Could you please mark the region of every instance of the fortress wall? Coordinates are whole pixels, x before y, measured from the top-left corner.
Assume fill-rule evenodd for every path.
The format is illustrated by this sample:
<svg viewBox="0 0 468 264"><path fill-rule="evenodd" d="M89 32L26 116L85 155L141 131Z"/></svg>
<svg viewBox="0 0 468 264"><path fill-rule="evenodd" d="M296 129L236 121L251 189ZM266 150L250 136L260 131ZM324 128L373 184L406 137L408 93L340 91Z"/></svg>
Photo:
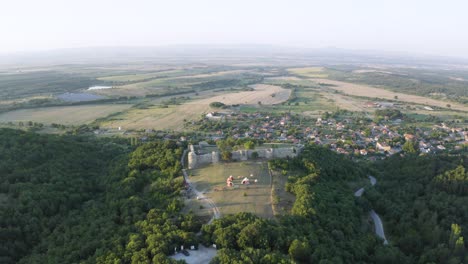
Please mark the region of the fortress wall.
<svg viewBox="0 0 468 264"><path fill-rule="evenodd" d="M290 148L283 148L273 149L273 157L276 158L277 158L296 157L299 151L300 150L293 151L296 149L292 147Z"/></svg>
<svg viewBox="0 0 468 264"><path fill-rule="evenodd" d="M253 150L240 150L231 152L232 156L232 160L239 161L244 161L248 160L252 158L252 153L257 152L259 157L265 159L295 157L299 154L302 149L297 147L289 147L287 148L273 148ZM188 156L189 169L193 169L205 164L218 163L220 159L220 155L218 151L214 151L211 153L198 155L191 151Z"/></svg>
<svg viewBox="0 0 468 264"><path fill-rule="evenodd" d="M202 164L211 163L212 161L212 155L211 153L207 153L209 154L197 155L197 162L198 164Z"/></svg>

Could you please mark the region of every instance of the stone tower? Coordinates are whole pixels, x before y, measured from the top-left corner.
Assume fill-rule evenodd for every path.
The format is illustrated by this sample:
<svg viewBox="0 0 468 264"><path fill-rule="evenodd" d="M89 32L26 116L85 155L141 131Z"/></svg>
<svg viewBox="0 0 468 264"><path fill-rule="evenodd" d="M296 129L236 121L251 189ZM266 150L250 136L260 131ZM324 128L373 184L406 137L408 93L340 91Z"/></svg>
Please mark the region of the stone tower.
<svg viewBox="0 0 468 264"><path fill-rule="evenodd" d="M197 156L194 149L193 145L189 145L188 162L188 167L189 169L193 169L197 167L198 163Z"/></svg>

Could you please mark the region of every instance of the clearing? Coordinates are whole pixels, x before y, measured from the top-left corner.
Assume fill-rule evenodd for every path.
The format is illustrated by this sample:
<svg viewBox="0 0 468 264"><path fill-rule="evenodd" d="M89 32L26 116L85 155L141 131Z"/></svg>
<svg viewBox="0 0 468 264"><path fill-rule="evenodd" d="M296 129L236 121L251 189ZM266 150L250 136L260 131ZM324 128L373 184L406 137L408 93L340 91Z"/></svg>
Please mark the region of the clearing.
<svg viewBox="0 0 468 264"><path fill-rule="evenodd" d="M21 122L30 121L48 124L55 123L67 125L75 125L88 124L99 118L105 117L111 114L129 109L132 105L128 104L102 104L98 105L89 105L71 106L49 107L29 109L24 109L11 111L0 114L0 122Z"/></svg>
<svg viewBox="0 0 468 264"><path fill-rule="evenodd" d="M250 212L265 218L270 218L274 217L271 202L271 179L268 170L267 163L262 161L247 161L243 162L213 164L205 167L188 171L190 180L196 189L204 193L206 198L213 200L222 215L229 214L234 214L240 212ZM231 174L234 178L234 187L226 187L226 180ZM251 184L247 185L240 184L245 177L249 179ZM191 208L195 213L200 208ZM257 179L257 183L253 182Z"/></svg>

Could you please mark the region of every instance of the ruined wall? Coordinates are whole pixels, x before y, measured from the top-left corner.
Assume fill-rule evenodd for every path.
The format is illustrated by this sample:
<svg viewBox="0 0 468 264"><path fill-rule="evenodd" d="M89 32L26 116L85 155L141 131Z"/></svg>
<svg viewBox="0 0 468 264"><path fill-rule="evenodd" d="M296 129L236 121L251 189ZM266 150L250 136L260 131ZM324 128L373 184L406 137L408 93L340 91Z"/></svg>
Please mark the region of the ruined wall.
<svg viewBox="0 0 468 264"><path fill-rule="evenodd" d="M265 149L249 150L245 150L233 151L232 154L232 159L240 161L247 160L252 158L252 153L257 152L259 158L271 159L274 158L279 158L296 157L299 153L301 149L301 148L294 147L291 147L287 148L271 148Z"/></svg>
<svg viewBox="0 0 468 264"><path fill-rule="evenodd" d="M196 154L195 150L193 145L189 145L188 162L188 168L190 169L194 169L202 165L204 165L214 163L218 163L220 159L220 155L218 151L212 151L212 153L202 154Z"/></svg>
<svg viewBox="0 0 468 264"><path fill-rule="evenodd" d="M289 147L285 148L272 148L252 150L240 150L231 152L232 156L232 160L239 161L244 161L252 159L252 153L257 152L259 158L267 159L278 158L296 157L302 149L301 147ZM211 153L205 154L201 154L197 155L194 151L193 146L190 145L189 148L190 151L188 155L188 169L194 169L202 165L217 163L220 161L220 154L218 151L214 151Z"/></svg>

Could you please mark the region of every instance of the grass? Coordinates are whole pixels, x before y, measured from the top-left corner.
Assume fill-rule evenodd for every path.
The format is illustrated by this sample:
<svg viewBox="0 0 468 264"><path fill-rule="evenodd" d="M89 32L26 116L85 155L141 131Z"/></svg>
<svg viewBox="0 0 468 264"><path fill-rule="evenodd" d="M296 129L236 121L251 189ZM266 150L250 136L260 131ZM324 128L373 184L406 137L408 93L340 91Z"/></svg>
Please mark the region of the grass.
<svg viewBox="0 0 468 264"><path fill-rule="evenodd" d="M175 74L183 72L184 71L178 70L168 70L166 71L160 71L149 73L139 73L123 75L110 76L102 77L98 78L98 80L116 82L131 82L147 80L148 79L153 78L174 76Z"/></svg>
<svg viewBox="0 0 468 264"><path fill-rule="evenodd" d="M99 104L97 105L64 106L58 107L49 107L29 109L16 110L0 114L0 122L25 122L30 121L48 124L55 123L67 125L78 125L91 123L98 118L105 117L113 113L124 111L132 106L128 104Z"/></svg>
<svg viewBox="0 0 468 264"><path fill-rule="evenodd" d="M325 73L323 67L305 67L303 68L292 68L288 69L288 72L297 75L304 77L313 78L328 78L328 74Z"/></svg>
<svg viewBox="0 0 468 264"><path fill-rule="evenodd" d="M290 212L295 201L295 196L291 193L286 192L285 187L288 177L287 175L283 175L280 173L275 171L272 173L273 177L273 187L271 191L273 213L276 215L281 215L286 214Z"/></svg>
<svg viewBox="0 0 468 264"><path fill-rule="evenodd" d="M159 130L170 129L178 129L183 127L183 119L188 118L195 118L190 113L178 116L177 113L181 114L180 110L178 110L179 106L175 105L171 105L166 108L162 108L159 106L153 106L146 109L138 109L134 108L111 117L104 120L99 123L100 126L106 128L116 128L121 127L126 130L131 129L155 129ZM171 118L171 116L177 116L176 118Z"/></svg>
<svg viewBox="0 0 468 264"><path fill-rule="evenodd" d="M271 181L266 162L260 161L250 161L246 162L224 163L211 165L190 171L190 179L195 185L198 190L206 192L206 196L214 201L222 214L234 214L238 212L250 212L262 217L269 218L273 218L273 212L271 204ZM222 189L226 184L226 180L230 175L234 175L234 183L236 187L229 187L223 191L215 191L215 189ZM244 177L248 177L252 184L248 185L242 185L241 181ZM252 179L257 179L258 183L254 184ZM250 173L255 176L249 177ZM195 211L196 206L191 210ZM237 176L242 176L239 180Z"/></svg>
<svg viewBox="0 0 468 264"><path fill-rule="evenodd" d="M297 88L296 91L296 99L283 104L278 104L273 106L265 105L243 105L240 110L247 113L259 112L281 113L288 112L303 114L307 114L316 112L321 111L332 111L336 109L335 103L328 101L320 92L311 89Z"/></svg>
<svg viewBox="0 0 468 264"><path fill-rule="evenodd" d="M196 121L200 119L202 114L215 110L208 105L215 101L224 103L229 105L234 104L240 104L257 105L259 100L265 106L284 102L289 96L290 90L284 89L277 86L265 85L255 85L255 91L246 91L234 93L229 93L213 96L213 93L209 94L204 94L206 98L193 100L180 105L171 105L167 108L162 108L158 106L149 107L146 109L137 109L133 108L110 119L105 120L100 123L100 127L110 127L112 128L121 127L125 129L152 129L163 130L167 129L176 130L184 130L184 122L193 120ZM275 93L275 97L270 96Z"/></svg>
<svg viewBox="0 0 468 264"><path fill-rule="evenodd" d="M371 98L380 98L388 100L395 100L395 96L397 97L399 102L410 103L424 105L434 106L443 108L447 108L447 103L450 103L452 109L457 110L468 112L468 106L461 104L450 102L443 101L421 96L401 93L364 85L338 81L334 81L326 79L313 79L318 83L322 83L331 84L330 89L336 90L348 95L364 97Z"/></svg>

